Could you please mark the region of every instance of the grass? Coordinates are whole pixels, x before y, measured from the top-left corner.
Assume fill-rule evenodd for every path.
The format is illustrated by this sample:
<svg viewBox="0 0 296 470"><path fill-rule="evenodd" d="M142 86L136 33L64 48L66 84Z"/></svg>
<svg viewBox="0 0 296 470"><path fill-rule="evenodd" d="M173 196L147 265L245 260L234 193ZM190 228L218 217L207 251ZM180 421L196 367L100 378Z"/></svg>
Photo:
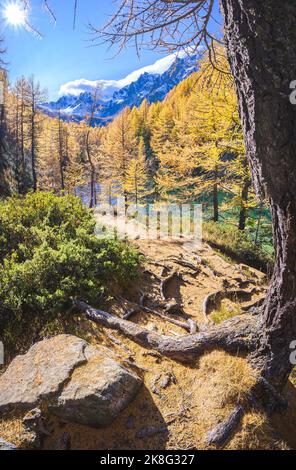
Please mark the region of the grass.
<svg viewBox="0 0 296 470"><path fill-rule="evenodd" d="M215 249L217 249L223 254L237 262L246 264L268 274L270 273L272 268L274 259L272 254L265 252L261 247L257 245L249 238L247 234L237 229L226 224L211 222L205 222L203 225L203 239L211 246Z"/></svg>
<svg viewBox="0 0 296 470"><path fill-rule="evenodd" d="M226 320L238 315L242 314L241 310L239 306L232 303L226 305L222 303L220 309L218 310L213 311L210 316L211 320L214 321L215 324L219 324Z"/></svg>
<svg viewBox="0 0 296 470"><path fill-rule="evenodd" d="M290 380L292 384L296 387L296 367L294 367L290 375Z"/></svg>

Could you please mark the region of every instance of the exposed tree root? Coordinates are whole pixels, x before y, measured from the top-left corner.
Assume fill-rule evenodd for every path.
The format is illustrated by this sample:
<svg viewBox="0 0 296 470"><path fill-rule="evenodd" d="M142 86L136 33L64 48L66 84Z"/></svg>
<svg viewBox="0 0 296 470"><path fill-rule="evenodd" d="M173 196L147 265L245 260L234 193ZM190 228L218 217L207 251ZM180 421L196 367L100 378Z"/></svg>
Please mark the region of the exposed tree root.
<svg viewBox="0 0 296 470"><path fill-rule="evenodd" d="M223 290L211 293L204 299L203 306L203 313L206 319L212 312L212 311L220 307L222 300L227 299L234 301L250 301L253 295L256 291L256 289L251 290L253 291L248 291L240 289L241 290Z"/></svg>
<svg viewBox="0 0 296 470"><path fill-rule="evenodd" d="M256 404L260 403L260 405L264 410L270 414L282 411L286 409L288 405L287 400L283 396L270 382L260 375L259 375L257 379L256 383L250 393L250 398L256 406Z"/></svg>
<svg viewBox="0 0 296 470"><path fill-rule="evenodd" d="M238 405L234 410L228 417L227 419L218 425L207 434L206 444L209 446L214 446L220 448L224 446L232 437L240 423L243 417L246 410L242 405Z"/></svg>
<svg viewBox="0 0 296 470"><path fill-rule="evenodd" d="M195 270L197 267L196 265L190 262L187 262L184 258L184 257L180 252L180 256L182 257L178 257L175 255L171 255L166 258L168 260L170 260L180 264L180 260L182 262L183 260L186 264L187 263L193 264L192 265ZM196 255L194 255L194 259L197 264L202 265L207 265L206 261L201 258L200 256Z"/></svg>
<svg viewBox="0 0 296 470"><path fill-rule="evenodd" d="M192 263L182 259L172 257L170 258L174 263L186 268L190 269L196 273L200 273L201 270L200 267Z"/></svg>
<svg viewBox="0 0 296 470"><path fill-rule="evenodd" d="M169 270L172 268L164 263L158 262L159 261L147 260L146 258L146 263L150 265L156 266L157 267L165 268L165 269Z"/></svg>
<svg viewBox="0 0 296 470"><path fill-rule="evenodd" d="M151 308L142 306L142 310L146 312L154 315L159 317L168 322L182 328L191 333L192 325L189 321L186 323L182 321L180 321L169 316L152 309Z"/></svg>
<svg viewBox="0 0 296 470"><path fill-rule="evenodd" d="M175 279L180 277L180 274L176 271L175 270L172 274L163 280L161 282L160 289L161 297L163 300L167 300L169 297L167 293L167 290L171 282Z"/></svg>
<svg viewBox="0 0 296 470"><path fill-rule="evenodd" d="M167 336L149 331L133 323L101 310L94 309L84 302L76 301L75 305L86 314L87 318L107 328L116 330L145 348L151 350L156 351L162 355L186 364L193 364L203 354L218 348L232 354L245 353L252 364L252 354L257 348L260 326L260 321L257 316L245 314L223 322L219 325L209 327L204 330L194 334L189 334L178 337ZM256 382L248 393L236 407L226 420L219 424L207 434L207 446L223 447L230 440L237 429L244 415L249 409L253 408L270 413L283 410L287 407L287 403L283 396L258 371ZM257 368L256 362L252 367Z"/></svg>
<svg viewBox="0 0 296 470"><path fill-rule="evenodd" d="M187 320L187 322L173 318L167 314L174 313L174 314L179 313L183 310L180 305L176 303L172 303L158 304L153 308L145 306L145 304L147 297L145 293L141 292L140 303L132 303L132 308L125 313L123 317L124 320L128 320L134 315L142 311L157 316L161 318L165 321L175 325L186 330L191 334L195 334L198 328L196 322L188 317L184 313L183 319ZM160 308L165 309L166 314L158 311L154 308ZM125 299L121 299L127 302L129 302Z"/></svg>
<svg viewBox="0 0 296 470"><path fill-rule="evenodd" d="M247 397L245 399L243 404L238 404L236 407L226 420L219 424L208 433L206 442L208 446L214 446L220 448L224 446L232 437L241 422L242 418L249 408L255 408L261 411L267 412L269 414L279 411L284 411L287 407L287 401L263 376L257 375L256 382L249 392Z"/></svg>
<svg viewBox="0 0 296 470"><path fill-rule="evenodd" d="M242 307L242 310L245 312L250 313L254 315L254 314L258 314L261 312L261 308L264 302L265 298L266 297L262 297L262 298L255 302L251 305L245 306L247 307Z"/></svg>
<svg viewBox="0 0 296 470"><path fill-rule="evenodd" d="M255 349L258 333L259 323L256 317L245 315L233 318L224 322L217 326L209 328L202 332L176 337L172 337L158 334L142 328L138 325L103 311L95 309L83 302L77 301L75 303L78 308L85 313L89 319L108 328L116 330L133 340L145 348L155 350L159 352L163 355L184 363L191 363L202 354L208 351L220 348L228 352L236 354L242 352L248 353Z"/></svg>
<svg viewBox="0 0 296 470"><path fill-rule="evenodd" d="M129 320L132 316L140 312L141 310L140 306L138 306L136 305L135 307L128 310L123 316L123 317L125 320Z"/></svg>

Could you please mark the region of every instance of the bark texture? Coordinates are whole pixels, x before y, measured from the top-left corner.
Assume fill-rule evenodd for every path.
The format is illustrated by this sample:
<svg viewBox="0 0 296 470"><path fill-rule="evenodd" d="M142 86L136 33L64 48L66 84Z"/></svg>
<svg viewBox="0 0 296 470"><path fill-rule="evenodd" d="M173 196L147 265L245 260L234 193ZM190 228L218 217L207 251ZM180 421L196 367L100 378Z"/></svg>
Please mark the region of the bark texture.
<svg viewBox="0 0 296 470"><path fill-rule="evenodd" d="M244 315L230 319L217 326L208 328L204 331L194 334L175 337L161 335L142 328L138 325L118 317L107 312L95 309L85 303L80 301L76 301L75 305L86 314L87 318L108 328L119 331L129 338L146 348L155 350L166 356L178 361L185 363L191 363L201 355L214 349L220 348L233 354L246 353L252 352L256 346L256 340L258 333L258 318L247 315Z"/></svg>
<svg viewBox="0 0 296 470"><path fill-rule="evenodd" d="M275 385L281 388L285 383L292 367L289 359L291 341L296 340L296 259L295 255L296 241L296 106L290 103L290 82L296 79L296 3L289 0L264 0L219 0L225 19L225 35L228 54L237 89L241 116L244 129L247 154L256 191L259 196L268 195L273 218L274 240L276 249L276 261L272 281L262 314L262 326L254 361L262 370L263 375Z"/></svg>

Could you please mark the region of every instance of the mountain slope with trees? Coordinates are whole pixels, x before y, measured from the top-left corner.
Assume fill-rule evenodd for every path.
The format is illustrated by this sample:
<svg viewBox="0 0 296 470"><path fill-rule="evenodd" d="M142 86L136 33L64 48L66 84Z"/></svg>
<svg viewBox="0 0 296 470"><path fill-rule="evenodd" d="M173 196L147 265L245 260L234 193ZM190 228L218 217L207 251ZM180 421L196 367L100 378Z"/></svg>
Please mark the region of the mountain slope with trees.
<svg viewBox="0 0 296 470"><path fill-rule="evenodd" d="M246 223L246 212L250 212L250 175L261 207L268 199L271 210L275 251L275 263L270 286L262 301L246 313L239 314L218 324L190 325L189 334L168 336L161 330L150 329L112 311L106 312L80 301L75 304L86 317L104 328L112 329L160 357L195 366L200 357L218 349L230 355L243 355L254 374L254 382L249 384L248 394L236 396L223 419L211 424L207 442L218 447L225 444L243 424L251 409L270 415L280 411L284 415L289 404L294 405L286 389L293 367L291 356L296 334L295 306L296 292L295 246L296 242L295 171L295 107L290 100L290 82L295 79L295 30L296 6L289 1L219 0L224 18L224 32L230 71L225 64L224 54L217 53L216 40L211 31L211 17L215 4L214 0L198 0L179 2L157 0L148 5L136 0L123 0L104 33L110 42L124 47L134 38L137 48L149 37L150 46L165 46L170 49L197 48L204 43L209 53L204 71L207 80L196 79L196 89L200 94L197 103L187 90L188 103L193 102L193 123L197 124L193 132L173 95L164 104L156 103L147 110L146 102L141 110L127 108L107 129L90 130L91 119L73 127L74 137L80 148L75 164L81 165L82 174L91 190L89 204L92 208L98 189L93 182L107 180L107 194L111 198L124 194L126 208L131 200L131 187L136 188L136 198L138 203L138 181L144 200L174 201L178 196L181 202L200 196L198 186L212 199L213 223L217 225L221 216L218 187L226 187L233 204L238 204L238 227L242 233ZM32 87L29 79L28 120L27 168L30 176L29 186L35 193L43 178L38 161L39 118L44 119L36 110L40 88ZM58 193L66 189L62 175L49 172L49 182ZM231 292L226 281L222 290L205 299L205 308ZM166 298L164 287L179 275L174 271L161 285L162 296ZM143 160L151 176L146 186ZM213 100L216 81L222 94ZM194 114L199 105L204 116ZM148 311L142 299L139 307ZM233 167L231 179L227 171ZM58 156L61 171L61 151ZM18 155L12 147L11 155Z"/></svg>

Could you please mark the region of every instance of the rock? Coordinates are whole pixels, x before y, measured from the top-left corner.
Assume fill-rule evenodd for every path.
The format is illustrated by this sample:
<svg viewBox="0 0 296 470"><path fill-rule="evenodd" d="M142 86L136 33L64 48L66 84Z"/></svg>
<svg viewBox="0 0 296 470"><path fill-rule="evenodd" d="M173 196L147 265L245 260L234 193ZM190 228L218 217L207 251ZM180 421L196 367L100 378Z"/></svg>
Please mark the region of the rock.
<svg viewBox="0 0 296 470"><path fill-rule="evenodd" d="M132 400L136 395L141 385L142 381L137 377L111 359L107 357L99 351L89 345L85 351L88 363L84 366L76 369L73 373L71 379L62 392L55 406L50 406L50 411L64 419L90 425L96 426L109 425Z"/></svg>
<svg viewBox="0 0 296 470"><path fill-rule="evenodd" d="M147 326L147 330L153 332L157 332L157 328L155 324L149 323Z"/></svg>
<svg viewBox="0 0 296 470"><path fill-rule="evenodd" d="M173 373L167 373L163 375L159 374L154 377L152 382L151 387L153 393L158 395L161 396L161 392L160 392L159 388L164 389L168 388L172 383L176 384L176 378Z"/></svg>
<svg viewBox="0 0 296 470"><path fill-rule="evenodd" d="M166 374L162 377L160 382L159 385L162 389L165 389L169 387L172 383L176 384L176 380L175 376L171 373L167 373L169 374Z"/></svg>
<svg viewBox="0 0 296 470"><path fill-rule="evenodd" d="M110 424L132 400L138 391L142 383L140 379L106 355L106 349L97 349L89 345L86 341L71 335L59 335L53 338L44 340L32 347L26 355L16 357L7 370L0 378L0 412L4 413L12 409L27 410L45 405L49 411L63 419L93 426L102 426Z"/></svg>
<svg viewBox="0 0 296 470"><path fill-rule="evenodd" d="M157 434L166 433L168 433L168 431L167 427L160 427L158 428L154 426L149 426L146 428L144 428L137 432L136 437L139 438L143 439L146 438L153 436Z"/></svg>
<svg viewBox="0 0 296 470"><path fill-rule="evenodd" d="M52 435L48 429L47 429L44 417L43 418L42 412L39 408L35 408L26 414L23 420L23 425L27 433L26 441L29 446L37 449L41 448L44 437Z"/></svg>
<svg viewBox="0 0 296 470"><path fill-rule="evenodd" d="M46 429L44 421L44 417L42 415L42 411L38 408L36 408L27 413L23 419L23 424L25 429L29 431L33 431L42 436L50 436L50 431Z"/></svg>
<svg viewBox="0 0 296 470"><path fill-rule="evenodd" d="M18 450L17 446L16 446L13 444L7 442L1 438L0 439L0 451L7 451Z"/></svg>
<svg viewBox="0 0 296 470"><path fill-rule="evenodd" d="M18 356L13 360L5 373L0 376L0 412L3 413L11 410L15 408L22 410L28 411L38 406L43 400L48 400L57 396L62 388L64 383L69 380L74 369L86 362L84 351L87 345L86 342L76 337L68 335L60 335L50 339L44 340L36 344L24 355Z"/></svg>

